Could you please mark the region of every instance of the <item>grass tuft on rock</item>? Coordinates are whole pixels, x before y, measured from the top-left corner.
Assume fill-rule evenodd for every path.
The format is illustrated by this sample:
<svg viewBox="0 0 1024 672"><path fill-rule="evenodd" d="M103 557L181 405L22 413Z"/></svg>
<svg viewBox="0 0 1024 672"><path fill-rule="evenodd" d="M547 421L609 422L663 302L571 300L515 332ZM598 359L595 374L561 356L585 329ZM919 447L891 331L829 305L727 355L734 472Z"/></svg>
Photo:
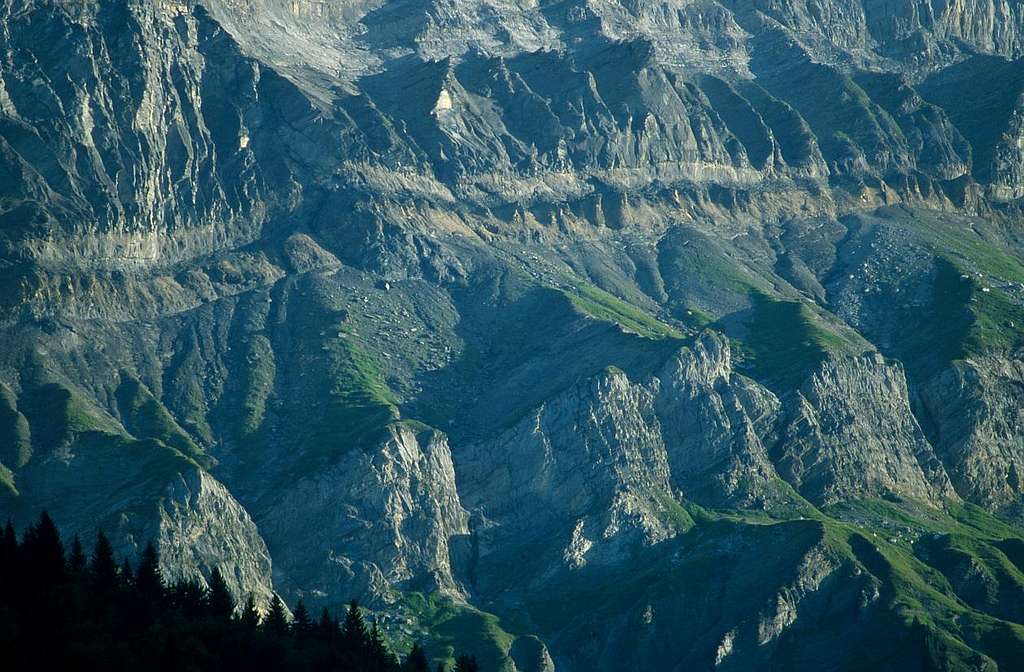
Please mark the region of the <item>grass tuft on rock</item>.
<svg viewBox="0 0 1024 672"><path fill-rule="evenodd" d="M615 323L625 331L653 340L661 340L667 338L681 338L682 334L676 328L662 322L650 315L607 292L589 284L573 282L570 289L562 291L578 311L594 319Z"/></svg>

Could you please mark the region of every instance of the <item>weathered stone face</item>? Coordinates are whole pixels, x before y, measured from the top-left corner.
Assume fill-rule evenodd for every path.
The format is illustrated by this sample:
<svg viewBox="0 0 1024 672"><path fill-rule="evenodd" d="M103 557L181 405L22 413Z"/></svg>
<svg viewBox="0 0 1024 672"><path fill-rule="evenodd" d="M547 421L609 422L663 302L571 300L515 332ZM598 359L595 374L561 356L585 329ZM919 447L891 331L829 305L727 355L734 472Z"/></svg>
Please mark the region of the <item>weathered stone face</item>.
<svg viewBox="0 0 1024 672"><path fill-rule="evenodd" d="M459 597L464 593L451 568L451 540L468 535L468 518L457 491L450 451L443 435L428 431L418 434L400 425L378 446L368 453L355 449L332 468L314 473L276 491L262 526L278 560L280 588L321 598L338 595L388 595L394 590L442 591Z"/></svg>
<svg viewBox="0 0 1024 672"><path fill-rule="evenodd" d="M865 666L921 667L923 651L980 667L1012 658L976 633L1015 623L1024 471L1024 279L1018 201L1021 195L1022 8L1017 2L747 1L610 2L214 0L0 1L0 509L23 525L45 506L68 531L91 537L102 526L127 555L155 539L170 577L205 576L218 567L237 594L334 607L353 597L403 613L388 629L398 638L439 637L440 599L480 632L496 665L522 670L827 668L864 651L911 651L906 659L866 660ZM891 605L928 605L909 617Z"/></svg>

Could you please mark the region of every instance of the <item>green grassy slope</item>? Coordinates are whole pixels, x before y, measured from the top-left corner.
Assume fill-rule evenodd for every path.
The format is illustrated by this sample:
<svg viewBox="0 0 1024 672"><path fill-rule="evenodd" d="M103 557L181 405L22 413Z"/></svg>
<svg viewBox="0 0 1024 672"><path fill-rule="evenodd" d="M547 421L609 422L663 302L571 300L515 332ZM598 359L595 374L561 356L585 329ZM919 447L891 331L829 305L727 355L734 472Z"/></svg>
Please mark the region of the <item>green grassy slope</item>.
<svg viewBox="0 0 1024 672"><path fill-rule="evenodd" d="M701 666L713 660L726 627L740 625L733 654L737 661L770 669L938 669L960 671L986 669L1012 670L1024 654L1024 575L1018 563L1024 558L1022 533L976 507L953 505L942 511L914 501L867 500L842 504L820 512L809 508L804 518L784 520L743 512L695 512L696 524L682 534L617 567L566 571L550 589L531 594L523 604L497 609L510 634L536 633L578 664L607 670L589 656L607 645L622 653L618 663L629 669L660 669L670 665ZM795 607L795 618L765 645L743 639L757 630L756 619L770 619L781 594ZM821 567L831 567L821 584L810 578ZM602 623L600 634L593 632L594 623Z"/></svg>

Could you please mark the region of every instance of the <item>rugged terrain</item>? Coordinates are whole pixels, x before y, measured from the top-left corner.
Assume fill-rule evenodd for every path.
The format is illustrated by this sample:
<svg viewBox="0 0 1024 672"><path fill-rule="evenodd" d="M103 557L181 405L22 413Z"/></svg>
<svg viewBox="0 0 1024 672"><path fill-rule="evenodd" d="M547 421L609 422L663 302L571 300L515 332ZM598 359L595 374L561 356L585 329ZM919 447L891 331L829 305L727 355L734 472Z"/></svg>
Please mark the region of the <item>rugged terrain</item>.
<svg viewBox="0 0 1024 672"><path fill-rule="evenodd" d="M171 576L222 572L236 592L336 607L353 596L403 615L384 624L398 643L425 640L432 655L474 650L490 670L701 669L1012 669L1024 656L1024 308L1024 5L1016 0L634 0L375 0L0 0L0 510L25 525L45 506L74 533L104 528L125 554L156 538Z"/></svg>

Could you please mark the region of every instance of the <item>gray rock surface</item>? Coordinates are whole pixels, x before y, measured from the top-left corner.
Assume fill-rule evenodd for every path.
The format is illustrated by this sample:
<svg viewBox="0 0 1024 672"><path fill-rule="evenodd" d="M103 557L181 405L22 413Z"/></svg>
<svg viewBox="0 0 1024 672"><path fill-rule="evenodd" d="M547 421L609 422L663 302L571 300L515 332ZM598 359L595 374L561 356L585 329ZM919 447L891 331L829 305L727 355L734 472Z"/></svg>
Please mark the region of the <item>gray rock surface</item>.
<svg viewBox="0 0 1024 672"><path fill-rule="evenodd" d="M237 592L334 607L353 597L407 611L392 635L438 637L436 599L472 624L495 667L524 670L829 668L855 652L880 670L927 665L918 658L871 659L871 651L927 652L972 668L1013 665L979 631L1017 632L1015 552L1023 511L1024 258L1020 232L1023 8L1013 1L571 0L557 4L507 0L120 0L0 0L0 507L23 526L45 506L70 533L106 529L129 555L151 538L160 543L168 576L205 576L218 566Z"/></svg>
<svg viewBox="0 0 1024 672"><path fill-rule="evenodd" d="M1022 465L1021 440L1018 429L1021 425L1021 389L1022 371L1020 361L999 358L985 361L962 361L935 377L922 391L922 402L928 415L936 423L935 446L946 465L957 489L966 497L994 507L1012 507L1020 501Z"/></svg>
<svg viewBox="0 0 1024 672"><path fill-rule="evenodd" d="M457 491L450 451L444 436L429 430L418 432L400 424L390 429L388 437L368 451L353 449L334 466L290 483L276 491L272 503L261 503L261 526L277 561L278 585L291 593L323 599L330 596L375 594L393 599L392 590L439 591L459 598L464 594L451 568L452 543L468 534L468 517Z"/></svg>
<svg viewBox="0 0 1024 672"><path fill-rule="evenodd" d="M536 566L532 573L542 581L562 566L581 568L592 563L612 565L622 562L635 547L657 543L677 534L681 522L674 517L679 507L670 493L668 462L655 411L653 394L642 386L633 385L621 371L609 371L552 399L495 440L464 449L457 454L459 480L467 506L481 517L478 568L481 581L504 582L510 548L534 548L527 564Z"/></svg>
<svg viewBox="0 0 1024 672"><path fill-rule="evenodd" d="M784 496L777 491L778 478L764 443L771 445L781 406L777 398L767 389L733 371L730 348L723 336L706 331L692 347L680 351L662 373L658 408L674 480L685 495L710 506L768 507Z"/></svg>
<svg viewBox="0 0 1024 672"><path fill-rule="evenodd" d="M911 412L905 380L900 365L885 363L880 356L828 362L803 385L790 404L786 424L780 438L778 459L783 476L812 502L829 504L839 500L875 495L890 494L937 502L958 498L948 476Z"/></svg>
<svg viewBox="0 0 1024 672"><path fill-rule="evenodd" d="M203 470L178 475L168 486L159 504L158 534L136 534L136 544L155 537L161 554L161 562L168 579L207 577L215 568L219 570L240 604L250 594L261 607L268 605L273 596L271 558L263 539L249 515L230 494L225 487Z"/></svg>

